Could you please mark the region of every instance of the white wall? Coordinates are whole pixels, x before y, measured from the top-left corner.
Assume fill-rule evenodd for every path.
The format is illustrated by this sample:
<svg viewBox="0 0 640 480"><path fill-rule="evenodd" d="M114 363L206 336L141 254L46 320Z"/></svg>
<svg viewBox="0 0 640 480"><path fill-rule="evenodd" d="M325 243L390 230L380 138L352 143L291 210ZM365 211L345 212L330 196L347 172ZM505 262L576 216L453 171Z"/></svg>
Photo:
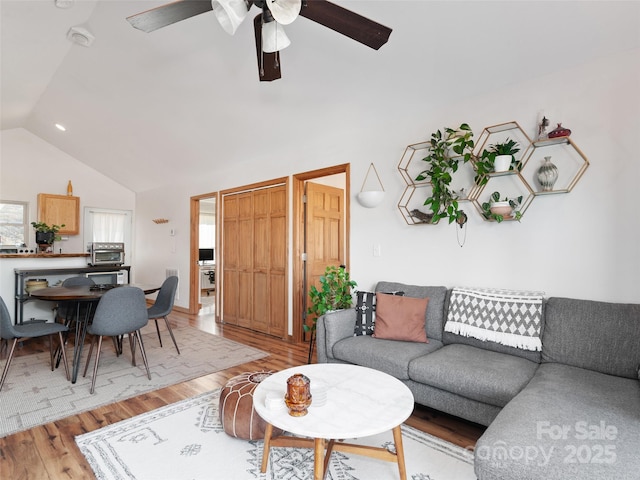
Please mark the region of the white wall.
<svg viewBox="0 0 640 480"><path fill-rule="evenodd" d="M74 196L80 197L80 234L55 243L55 252L70 253L85 253L86 247L83 243L83 210L85 206L129 210L135 211L135 194L127 189L51 145L22 128L2 130L0 140L0 198L6 200L29 201L29 222L37 220L37 193L45 193L65 195L68 181L72 180ZM13 294L14 290L13 268L58 268L86 265L86 259L72 258L57 258L55 259L0 259L0 294L7 304L10 312L13 312ZM35 247L35 233L30 227L28 246Z"/></svg>
<svg viewBox="0 0 640 480"><path fill-rule="evenodd" d="M640 302L640 224L635 193L640 173L636 143L640 129L640 102L636 88L640 83L640 50L632 51L506 87L484 95L467 97L463 89L457 102L440 106L435 91L388 88L381 107L373 110L374 99L353 98L348 118L333 118L322 133L315 130L293 137L278 149L266 152L248 136L237 157L228 156L224 170L193 172L191 180L177 185L168 177L166 187L141 193L135 199L135 250L132 265L136 282L155 282L165 279L166 268L178 268L182 280L176 305L188 306L189 232L189 197L343 163L351 163L351 275L363 289L372 288L379 279L421 284L488 286L544 290L548 296L568 296L609 301ZM498 224L482 221L475 211L470 212L465 246L457 246L455 226L407 226L396 206L405 185L396 168L406 145L428 139L432 130L468 122L478 136L483 127L515 119L532 136L540 109L551 119L573 129L572 137L592 163L571 194L537 197L521 221ZM63 193L68 179L73 181L75 194L99 207L132 208L134 196L102 176L82 169L79 163L22 130L3 131L1 197L34 201L38 192ZM387 193L386 201L376 209L364 209L355 199L371 161L375 164ZM24 175L27 164L44 175ZM151 220L162 216L170 223L157 225ZM380 245L382 256L373 257L373 245ZM248 163L246 149L254 149ZM301 123L309 112L300 111Z"/></svg>
<svg viewBox="0 0 640 480"><path fill-rule="evenodd" d="M243 158L228 158L224 171L198 172L188 185L176 185L139 194L137 205L137 271L143 281L153 282L164 276L164 268L179 268L183 278L187 278L189 247L189 196L201 194L342 163L351 162L351 274L363 289L372 288L379 279L425 284L487 286L542 290L549 296L568 296L609 301L640 302L640 255L638 246L640 223L634 199L640 172L637 150L640 115L637 87L640 83L640 50L633 51L514 85L481 96L465 98L462 91L459 102L432 109L417 108L438 92L389 90L389 95L395 97L394 110L382 110L372 117L369 105L351 105L356 122L334 119L322 133L325 143L318 143L318 131L308 131L308 137L296 137L277 151L263 152L257 144L250 168L236 166ZM536 197L521 222L491 223L481 220L474 210L470 212L465 247L458 246L455 228L443 222L436 226L407 226L396 206L405 185L396 168L406 145L428 139L432 130L468 122L478 136L485 126L516 120L533 137L540 109L553 121L573 129L572 137L592 163L571 194ZM376 209L362 208L355 199L371 161L375 164L387 193L386 201ZM178 305L188 306L186 282L182 282ZM150 219L160 216L172 219L167 225L154 225ZM373 257L373 245L381 246L382 257ZM169 228L176 228L176 237L169 237Z"/></svg>

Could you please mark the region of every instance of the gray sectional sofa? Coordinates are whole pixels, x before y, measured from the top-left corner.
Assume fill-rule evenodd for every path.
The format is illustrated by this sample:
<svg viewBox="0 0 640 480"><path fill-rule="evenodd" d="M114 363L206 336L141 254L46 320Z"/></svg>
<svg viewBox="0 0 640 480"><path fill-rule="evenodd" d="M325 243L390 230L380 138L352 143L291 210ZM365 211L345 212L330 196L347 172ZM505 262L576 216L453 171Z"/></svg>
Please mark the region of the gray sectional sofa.
<svg viewBox="0 0 640 480"><path fill-rule="evenodd" d="M351 363L381 370L401 380L411 389L417 403L487 426L486 430L475 446L475 472L479 480L516 479L564 480L571 479L640 479L640 304L623 304L564 298L549 298L542 301L541 351L528 350L446 331L451 290L442 286L419 286L381 281L376 287L377 292L403 292L407 297L429 298L424 321L429 343L382 339L369 335L354 336L356 309L335 312L319 318L317 324L318 361Z"/></svg>

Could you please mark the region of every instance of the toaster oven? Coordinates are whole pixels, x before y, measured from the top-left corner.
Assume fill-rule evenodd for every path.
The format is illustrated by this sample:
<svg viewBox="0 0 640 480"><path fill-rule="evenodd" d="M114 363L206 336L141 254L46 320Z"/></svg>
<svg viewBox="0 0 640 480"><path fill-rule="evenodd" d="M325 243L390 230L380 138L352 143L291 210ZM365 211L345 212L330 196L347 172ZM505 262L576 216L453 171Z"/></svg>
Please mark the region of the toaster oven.
<svg viewBox="0 0 640 480"><path fill-rule="evenodd" d="M90 244L90 260L89 264L93 266L98 266L109 265L120 266L124 264L125 258L124 243L118 242L94 242Z"/></svg>

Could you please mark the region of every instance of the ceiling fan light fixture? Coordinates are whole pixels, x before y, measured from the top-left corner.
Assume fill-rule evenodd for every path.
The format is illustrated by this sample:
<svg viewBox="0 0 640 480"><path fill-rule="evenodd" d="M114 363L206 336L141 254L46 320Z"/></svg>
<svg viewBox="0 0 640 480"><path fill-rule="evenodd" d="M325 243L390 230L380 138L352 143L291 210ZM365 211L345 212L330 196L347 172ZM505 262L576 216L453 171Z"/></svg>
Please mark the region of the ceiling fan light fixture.
<svg viewBox="0 0 640 480"><path fill-rule="evenodd" d="M248 3L244 0L212 0L211 2L213 11L219 23L226 32L233 35L248 13L249 9Z"/></svg>
<svg viewBox="0 0 640 480"><path fill-rule="evenodd" d="M262 25L262 51L266 53L273 53L281 50L289 46L291 42L285 32L283 27L276 21L271 21Z"/></svg>
<svg viewBox="0 0 640 480"><path fill-rule="evenodd" d="M287 25L293 22L298 16L301 10L302 0L266 0L265 2L267 7L277 22L282 25Z"/></svg>

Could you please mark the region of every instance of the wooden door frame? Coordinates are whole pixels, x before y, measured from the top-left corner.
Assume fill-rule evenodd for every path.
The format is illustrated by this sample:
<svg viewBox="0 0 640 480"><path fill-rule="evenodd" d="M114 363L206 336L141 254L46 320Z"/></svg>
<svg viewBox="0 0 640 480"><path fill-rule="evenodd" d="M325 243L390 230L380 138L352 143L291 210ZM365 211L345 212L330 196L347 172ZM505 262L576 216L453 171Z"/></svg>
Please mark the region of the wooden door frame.
<svg viewBox="0 0 640 480"><path fill-rule="evenodd" d="M350 163L325 168L293 175L293 282L292 286L293 304L292 340L297 343L304 341L303 322L303 286L304 274L301 261L304 250L304 206L303 199L305 182L314 179L344 173L345 177L344 217L345 225L344 231L345 265L349 269L350 246Z"/></svg>
<svg viewBox="0 0 640 480"><path fill-rule="evenodd" d="M198 253L199 245L199 226L200 200L216 198L216 231L215 250L219 253L219 220L220 204L217 191L212 193L203 194L190 197L190 268L189 279L190 285L189 292L189 306L188 313L194 315L198 314L200 302L200 290L199 286L200 278L200 271L198 263L199 257ZM216 323L219 319L219 297L216 291L216 301L215 315ZM216 257L216 270L218 267L218 260Z"/></svg>

